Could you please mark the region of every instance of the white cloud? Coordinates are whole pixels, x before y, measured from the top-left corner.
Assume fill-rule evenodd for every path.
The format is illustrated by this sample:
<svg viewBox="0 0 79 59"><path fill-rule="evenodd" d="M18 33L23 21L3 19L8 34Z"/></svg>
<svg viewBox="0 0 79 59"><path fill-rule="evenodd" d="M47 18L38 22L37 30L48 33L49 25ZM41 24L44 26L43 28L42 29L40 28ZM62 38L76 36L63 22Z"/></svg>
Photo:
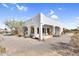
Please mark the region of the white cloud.
<svg viewBox="0 0 79 59"><path fill-rule="evenodd" d="M62 10L62 8L58 8L58 10Z"/></svg>
<svg viewBox="0 0 79 59"><path fill-rule="evenodd" d="M58 16L56 15L52 15L51 18L56 19L58 19Z"/></svg>
<svg viewBox="0 0 79 59"><path fill-rule="evenodd" d="M8 5L3 3L2 5L7 8L8 8Z"/></svg>
<svg viewBox="0 0 79 59"><path fill-rule="evenodd" d="M49 14L51 18L56 19L58 19L58 16L53 14L56 13L52 10L50 10Z"/></svg>
<svg viewBox="0 0 79 59"><path fill-rule="evenodd" d="M64 27L68 29L73 29L77 28L77 24L73 22L69 22L71 23L64 23Z"/></svg>
<svg viewBox="0 0 79 59"><path fill-rule="evenodd" d="M50 10L49 14L51 15L55 12L53 10Z"/></svg>
<svg viewBox="0 0 79 59"><path fill-rule="evenodd" d="M73 21L78 25L79 25L79 17L76 17L77 18Z"/></svg>
<svg viewBox="0 0 79 59"><path fill-rule="evenodd" d="M16 8L21 11L27 11L28 8L23 6L16 5Z"/></svg>
<svg viewBox="0 0 79 59"><path fill-rule="evenodd" d="M79 17L76 17L76 19L79 19Z"/></svg>

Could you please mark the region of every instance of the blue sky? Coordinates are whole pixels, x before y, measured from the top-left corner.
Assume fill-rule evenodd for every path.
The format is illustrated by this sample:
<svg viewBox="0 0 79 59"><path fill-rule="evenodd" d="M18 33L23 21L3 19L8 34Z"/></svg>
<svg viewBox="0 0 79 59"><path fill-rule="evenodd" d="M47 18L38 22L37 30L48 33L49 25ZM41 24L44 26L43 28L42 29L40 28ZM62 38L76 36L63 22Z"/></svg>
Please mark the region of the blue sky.
<svg viewBox="0 0 79 59"><path fill-rule="evenodd" d="M47 16L51 18L53 19L51 20L55 19L60 22L67 28L71 29L76 28L79 24L78 25L79 21L79 4L75 3L23 3L25 4L21 3L20 4L18 3L12 3L8 4L2 3L0 5L0 28L4 28L5 27L4 22L8 19L14 18L18 20L25 20L26 21L28 19L41 12Z"/></svg>

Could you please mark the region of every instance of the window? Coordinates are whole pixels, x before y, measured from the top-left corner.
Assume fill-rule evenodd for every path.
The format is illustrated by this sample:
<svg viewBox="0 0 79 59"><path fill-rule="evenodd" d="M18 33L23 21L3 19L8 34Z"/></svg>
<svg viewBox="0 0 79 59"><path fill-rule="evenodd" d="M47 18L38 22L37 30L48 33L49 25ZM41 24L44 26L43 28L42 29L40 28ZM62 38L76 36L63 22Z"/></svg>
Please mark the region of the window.
<svg viewBox="0 0 79 59"><path fill-rule="evenodd" d="M42 30L45 35L46 31L45 33L46 29L44 27Z"/></svg>
<svg viewBox="0 0 79 59"><path fill-rule="evenodd" d="M39 35L39 28L37 28L37 32Z"/></svg>
<svg viewBox="0 0 79 59"><path fill-rule="evenodd" d="M42 30L44 34L44 27Z"/></svg>

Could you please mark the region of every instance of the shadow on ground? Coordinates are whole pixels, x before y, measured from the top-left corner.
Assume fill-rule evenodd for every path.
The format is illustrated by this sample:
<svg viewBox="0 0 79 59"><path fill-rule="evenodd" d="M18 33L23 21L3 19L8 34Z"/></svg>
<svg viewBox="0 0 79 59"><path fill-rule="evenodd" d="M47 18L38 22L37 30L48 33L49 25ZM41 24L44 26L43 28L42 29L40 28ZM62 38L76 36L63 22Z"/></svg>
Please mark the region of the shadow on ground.
<svg viewBox="0 0 79 59"><path fill-rule="evenodd" d="M71 45L67 43L59 42L61 43L51 44L50 45L51 47L49 48L53 51L55 51L59 54L65 56L79 56L79 48L76 48Z"/></svg>

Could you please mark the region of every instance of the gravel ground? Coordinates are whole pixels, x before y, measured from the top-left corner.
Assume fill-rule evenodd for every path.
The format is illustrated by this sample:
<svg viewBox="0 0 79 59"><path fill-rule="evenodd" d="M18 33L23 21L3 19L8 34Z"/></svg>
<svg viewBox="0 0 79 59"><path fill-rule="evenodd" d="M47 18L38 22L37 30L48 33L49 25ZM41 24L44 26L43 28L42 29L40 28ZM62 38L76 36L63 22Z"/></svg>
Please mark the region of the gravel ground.
<svg viewBox="0 0 79 59"><path fill-rule="evenodd" d="M6 48L6 53L1 54L1 55L14 56L64 56L75 55L73 56L78 55L79 55L78 53L74 53L72 49L73 47L69 45L69 41L71 40L70 36L71 38L72 34L68 33L66 34L65 34L60 37L54 37L50 39L46 39L45 41L41 41L34 39L30 38L26 38L14 36L3 36L2 35L3 39L0 44L1 46Z"/></svg>

